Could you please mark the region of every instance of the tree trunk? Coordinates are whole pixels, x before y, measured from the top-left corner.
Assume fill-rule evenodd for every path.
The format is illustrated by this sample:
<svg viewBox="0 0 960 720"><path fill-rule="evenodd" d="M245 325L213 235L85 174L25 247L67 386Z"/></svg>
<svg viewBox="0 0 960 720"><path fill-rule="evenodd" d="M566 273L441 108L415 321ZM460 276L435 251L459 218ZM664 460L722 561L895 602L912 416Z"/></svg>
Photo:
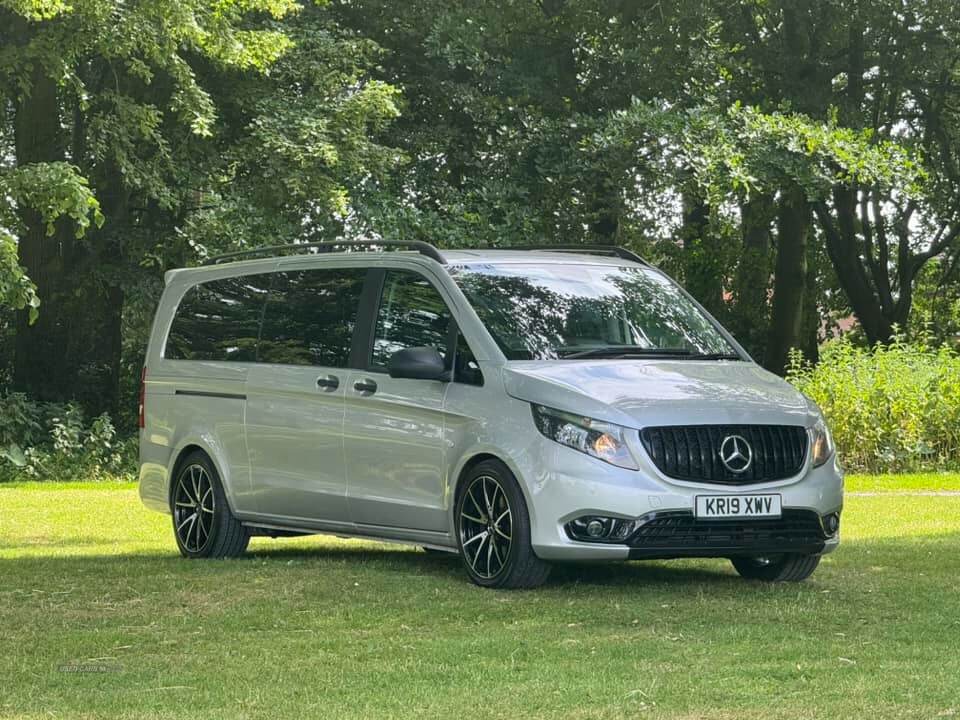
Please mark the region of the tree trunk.
<svg viewBox="0 0 960 720"><path fill-rule="evenodd" d="M799 346L801 338L804 290L807 279L807 245L811 221L810 209L802 189L796 186L784 188L778 210L778 243L774 275L774 290L770 328L764 362L767 369L778 374L783 374L787 363L790 349Z"/></svg>
<svg viewBox="0 0 960 720"><path fill-rule="evenodd" d="M64 305L65 255L70 252L69 228L64 222L58 225L54 234L48 236L45 223L39 213L29 208L21 208L20 218L24 228L18 239L19 261L35 284L42 303L38 320L31 326L27 310L17 312L13 380L14 388L41 400L59 400L75 378L71 370L72 359L67 351L69 323L65 323L61 312ZM38 64L34 66L29 91L16 100L14 111L15 154L18 165L62 161L64 156L57 84Z"/></svg>
<svg viewBox="0 0 960 720"><path fill-rule="evenodd" d="M720 250L718 243L714 242L710 232L709 221L710 214L709 207L700 197L691 192L685 192L683 196L683 224L681 230L681 238L683 245L684 283L686 288L709 312L719 317L725 314L725 305L723 295L723 276L718 255Z"/></svg>
<svg viewBox="0 0 960 720"><path fill-rule="evenodd" d="M855 231L856 218L853 202L847 196L847 191L838 189L833 194L839 223L835 222L826 203L818 202L814 208L826 241L826 248L840 284L844 291L859 322L871 345L889 342L892 336L892 323L885 315L881 303L871 284L860 255L859 243Z"/></svg>
<svg viewBox="0 0 960 720"><path fill-rule="evenodd" d="M769 320L769 294L771 274L770 260L771 238L771 223L775 211L773 198L768 195L756 195L741 206L742 252L736 271L733 290L734 302L733 313L730 319L731 328L738 340L756 357L763 357Z"/></svg>
<svg viewBox="0 0 960 720"><path fill-rule="evenodd" d="M822 318L820 313L818 286L819 272L815 245L810 241L807 246L807 265L806 280L803 298L803 310L800 340L798 346L803 353L805 359L814 364L819 362L820 331L822 324Z"/></svg>
<svg viewBox="0 0 960 720"><path fill-rule="evenodd" d="M79 401L90 414L117 413L121 345L120 326L124 294L114 279L119 272L100 272L108 265L117 266L121 255L118 242L108 242L110 237L123 237L118 228L126 219L126 195L119 172L115 172L117 179L112 195L121 200L103 208L111 215L111 229L90 232L81 244L74 239L72 224L66 221L58 222L54 235L48 235L41 215L29 208L21 209L22 232L18 241L19 261L36 285L41 304L38 320L31 326L27 311L17 313L14 349L13 388L41 401ZM61 105L56 82L37 64L31 77L30 89L16 101L14 123L16 160L18 165L64 161L67 137L61 124ZM75 137L73 162L82 163L76 152L83 139Z"/></svg>

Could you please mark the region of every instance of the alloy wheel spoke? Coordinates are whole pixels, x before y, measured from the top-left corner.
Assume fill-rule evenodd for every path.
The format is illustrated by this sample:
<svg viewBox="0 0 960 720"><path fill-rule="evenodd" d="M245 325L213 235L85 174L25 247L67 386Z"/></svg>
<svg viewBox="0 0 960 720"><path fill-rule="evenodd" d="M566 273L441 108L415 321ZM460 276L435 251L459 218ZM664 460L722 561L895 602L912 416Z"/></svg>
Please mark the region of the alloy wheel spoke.
<svg viewBox="0 0 960 720"><path fill-rule="evenodd" d="M204 512L211 514L214 512L213 506L207 508L205 503L208 497L212 494L213 490L212 486L207 489L202 498L200 502L200 509Z"/></svg>
<svg viewBox="0 0 960 720"><path fill-rule="evenodd" d="M196 517L196 513L193 513L184 519L178 526L177 531L181 531L184 526L185 525Z"/></svg>
<svg viewBox="0 0 960 720"><path fill-rule="evenodd" d="M483 531L475 535L464 542L463 543L463 547L465 548L472 543L477 540L481 540L487 535L487 531Z"/></svg>
<svg viewBox="0 0 960 720"><path fill-rule="evenodd" d="M198 515L195 513L188 518L189 526L183 536L183 543L185 547L189 550L191 550L190 539L194 529L196 527L196 523Z"/></svg>
<svg viewBox="0 0 960 720"><path fill-rule="evenodd" d="M498 564L498 570L504 566L504 560L500 554L500 551L497 544L497 538L494 534L491 539L491 545Z"/></svg>
<svg viewBox="0 0 960 720"><path fill-rule="evenodd" d="M191 496L189 488L185 483L185 478L182 476L179 482L179 486L178 495L183 498L184 502L188 503L192 506L195 506L195 499Z"/></svg>
<svg viewBox="0 0 960 720"><path fill-rule="evenodd" d="M199 550L201 546L200 537L200 531L202 528L201 517L198 512L196 521L193 527L193 532L195 539L194 551Z"/></svg>
<svg viewBox="0 0 960 720"><path fill-rule="evenodd" d="M476 499L473 493L474 488L472 485L467 494L474 506L477 511L479 511L481 519L480 522L484 524L485 520L484 509Z"/></svg>
<svg viewBox="0 0 960 720"><path fill-rule="evenodd" d="M486 513L488 517L492 517L493 512L490 498L488 493L487 484L487 478L485 475L481 480L482 485L483 495L486 507Z"/></svg>
<svg viewBox="0 0 960 720"><path fill-rule="evenodd" d="M482 550L484 542L488 536L486 531L476 536L478 538L480 538L480 542L478 546L471 562L471 566L476 572L476 564Z"/></svg>
<svg viewBox="0 0 960 720"><path fill-rule="evenodd" d="M191 467L190 477L193 493L193 499L198 502L199 502L200 495L199 491L197 473L198 468L195 466Z"/></svg>
<svg viewBox="0 0 960 720"><path fill-rule="evenodd" d="M492 562L493 549L494 543L492 534L488 543L487 544L487 572L488 576L493 576L492 567Z"/></svg>

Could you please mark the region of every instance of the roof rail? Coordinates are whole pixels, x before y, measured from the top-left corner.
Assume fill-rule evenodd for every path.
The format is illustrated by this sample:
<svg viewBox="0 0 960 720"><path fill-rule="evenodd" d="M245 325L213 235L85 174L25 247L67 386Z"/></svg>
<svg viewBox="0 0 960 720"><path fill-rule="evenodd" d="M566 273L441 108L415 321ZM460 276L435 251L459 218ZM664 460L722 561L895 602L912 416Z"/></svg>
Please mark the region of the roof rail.
<svg viewBox="0 0 960 720"><path fill-rule="evenodd" d="M528 251L549 251L575 253L603 255L609 255L646 265L650 264L640 256L632 251L619 246L609 245L576 244L558 245L545 244L543 245L511 246L485 249Z"/></svg>
<svg viewBox="0 0 960 720"><path fill-rule="evenodd" d="M297 243L264 247L222 254L209 258L202 263L203 266L213 265L264 255L270 256L279 255L292 251L315 249L319 252L329 252L338 247L406 247L434 260L441 264L446 264L446 260L436 247L428 243L420 241L372 240L347 240L340 241Z"/></svg>

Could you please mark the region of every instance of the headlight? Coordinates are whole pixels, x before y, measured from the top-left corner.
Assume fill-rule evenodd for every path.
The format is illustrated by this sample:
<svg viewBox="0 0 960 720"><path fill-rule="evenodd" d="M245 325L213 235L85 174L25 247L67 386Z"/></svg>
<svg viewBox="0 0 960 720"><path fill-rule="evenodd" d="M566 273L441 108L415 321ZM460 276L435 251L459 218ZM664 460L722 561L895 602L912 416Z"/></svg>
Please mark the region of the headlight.
<svg viewBox="0 0 960 720"><path fill-rule="evenodd" d="M813 428L812 463L814 467L819 467L828 461L834 453L834 446L832 437L823 419L820 419Z"/></svg>
<svg viewBox="0 0 960 720"><path fill-rule="evenodd" d="M627 447L624 437L625 429L620 426L538 405L532 405L533 415L536 426L544 436L559 443L619 467L635 470L639 467Z"/></svg>

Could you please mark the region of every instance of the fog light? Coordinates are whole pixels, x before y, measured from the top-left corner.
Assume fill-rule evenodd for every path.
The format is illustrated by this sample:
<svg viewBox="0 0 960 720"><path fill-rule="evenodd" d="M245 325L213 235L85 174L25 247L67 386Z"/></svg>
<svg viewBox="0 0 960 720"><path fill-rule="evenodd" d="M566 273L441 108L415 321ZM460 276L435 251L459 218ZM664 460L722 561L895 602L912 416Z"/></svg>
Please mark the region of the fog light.
<svg viewBox="0 0 960 720"><path fill-rule="evenodd" d="M604 531L604 525L600 520L594 519L587 523L586 528L587 535L593 538L598 538L605 534Z"/></svg>
<svg viewBox="0 0 960 720"><path fill-rule="evenodd" d="M824 529L829 536L836 535L839 530L840 522L839 514L833 513L823 517L823 523Z"/></svg>
<svg viewBox="0 0 960 720"><path fill-rule="evenodd" d="M568 523L564 528L571 539L590 542L613 543L622 543L631 536L636 528L636 520L603 516L583 516Z"/></svg>

